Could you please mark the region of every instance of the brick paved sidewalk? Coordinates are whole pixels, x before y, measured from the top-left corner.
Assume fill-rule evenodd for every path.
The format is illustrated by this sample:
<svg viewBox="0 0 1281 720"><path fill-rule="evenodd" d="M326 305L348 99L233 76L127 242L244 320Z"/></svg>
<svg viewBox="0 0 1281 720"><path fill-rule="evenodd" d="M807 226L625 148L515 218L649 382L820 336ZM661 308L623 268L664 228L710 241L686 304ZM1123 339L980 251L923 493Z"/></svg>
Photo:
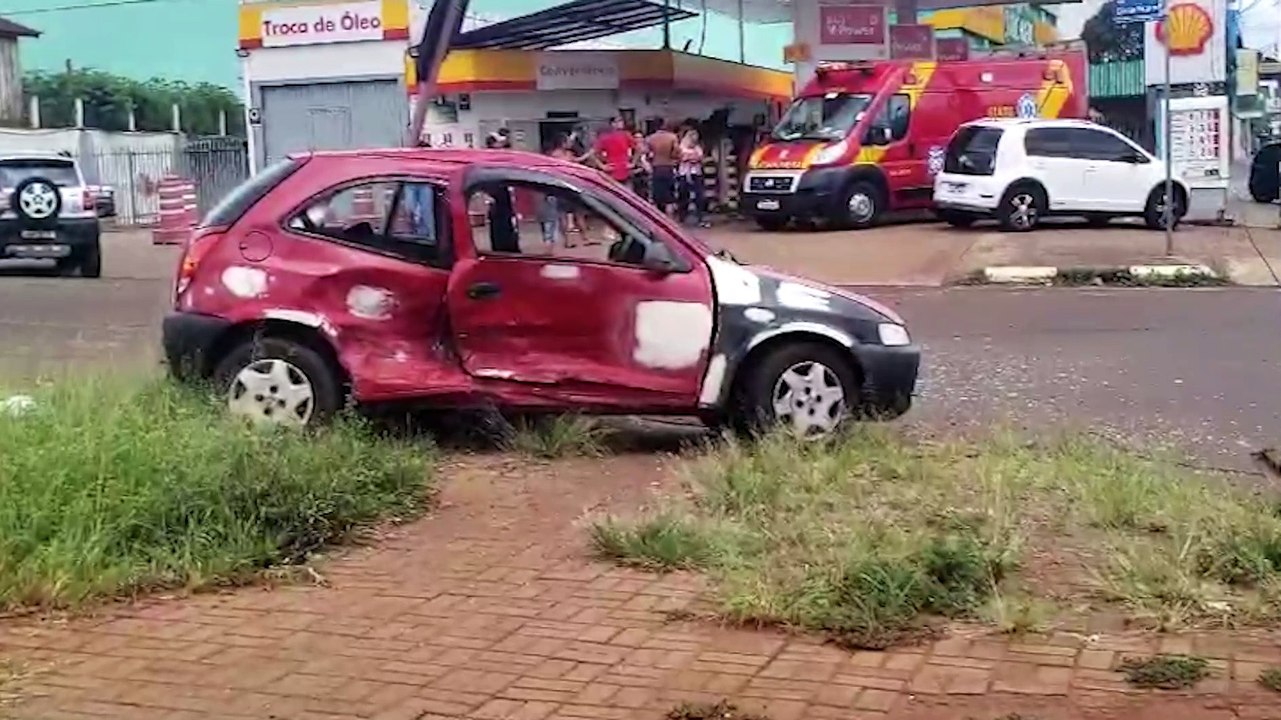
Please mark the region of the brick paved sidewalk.
<svg viewBox="0 0 1281 720"><path fill-rule="evenodd" d="M744 709L769 713L774 720L881 718L1083 718L1281 718L1281 698L1253 682L1267 664L1281 664L1278 635L1145 638L1056 636L1033 641L985 635L983 629L961 629L931 646L880 653L848 653L807 638L672 621L668 611L690 607L701 587L695 577L658 577L587 562L578 517L604 505L631 507L657 475L654 458L637 456L598 463L574 462L532 472L512 462L495 469L464 463L447 471L451 479L441 511L377 544L320 567L332 587L249 588L226 594L108 607L97 616L62 622L9 620L0 625L0 654L20 676L0 691L0 716L35 719L119 717L172 720L197 717L542 720L549 718L658 718L679 701L731 699ZM1213 659L1214 676L1189 693L1135 693L1111 669L1125 653L1193 652Z"/></svg>

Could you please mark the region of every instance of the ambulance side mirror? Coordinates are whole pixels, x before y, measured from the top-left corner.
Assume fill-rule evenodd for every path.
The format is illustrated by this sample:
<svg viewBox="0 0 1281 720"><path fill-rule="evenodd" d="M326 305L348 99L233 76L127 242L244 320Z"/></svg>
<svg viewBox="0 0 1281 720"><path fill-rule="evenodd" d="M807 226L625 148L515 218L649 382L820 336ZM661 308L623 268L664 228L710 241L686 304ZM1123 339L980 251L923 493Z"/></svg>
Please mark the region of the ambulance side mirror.
<svg viewBox="0 0 1281 720"><path fill-rule="evenodd" d="M885 145L889 144L892 140L892 132L890 128L885 126L874 125L868 129L866 137L866 144L874 146Z"/></svg>

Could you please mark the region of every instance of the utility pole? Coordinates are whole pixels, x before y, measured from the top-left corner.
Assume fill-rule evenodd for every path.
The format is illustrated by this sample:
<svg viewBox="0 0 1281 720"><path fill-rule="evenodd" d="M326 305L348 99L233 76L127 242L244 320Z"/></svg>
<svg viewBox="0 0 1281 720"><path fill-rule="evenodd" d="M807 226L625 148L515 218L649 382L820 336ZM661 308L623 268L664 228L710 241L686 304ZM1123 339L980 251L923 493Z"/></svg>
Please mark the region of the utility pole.
<svg viewBox="0 0 1281 720"><path fill-rule="evenodd" d="M406 144L411 147L419 145L428 105L434 96L440 67L462 25L470 0L435 0L425 22L421 39L410 51L414 58L417 77L417 100L406 138Z"/></svg>

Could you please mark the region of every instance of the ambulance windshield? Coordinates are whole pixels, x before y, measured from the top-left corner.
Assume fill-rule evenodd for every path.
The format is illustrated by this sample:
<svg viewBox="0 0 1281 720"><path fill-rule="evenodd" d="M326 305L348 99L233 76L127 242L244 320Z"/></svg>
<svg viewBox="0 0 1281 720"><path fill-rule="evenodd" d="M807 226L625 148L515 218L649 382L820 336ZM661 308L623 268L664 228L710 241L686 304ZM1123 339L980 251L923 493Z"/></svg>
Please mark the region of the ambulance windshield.
<svg viewBox="0 0 1281 720"><path fill-rule="evenodd" d="M789 141L808 139L830 141L844 139L873 99L871 95L830 92L826 94L797 98L772 133L773 138L780 141Z"/></svg>

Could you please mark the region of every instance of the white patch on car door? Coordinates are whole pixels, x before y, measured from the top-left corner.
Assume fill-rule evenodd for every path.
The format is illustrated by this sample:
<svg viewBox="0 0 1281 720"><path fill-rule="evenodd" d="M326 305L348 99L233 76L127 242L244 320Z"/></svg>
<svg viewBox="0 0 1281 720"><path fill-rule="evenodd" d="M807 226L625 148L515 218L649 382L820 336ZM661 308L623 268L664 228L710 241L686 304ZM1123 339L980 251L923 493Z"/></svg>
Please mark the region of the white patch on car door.
<svg viewBox="0 0 1281 720"><path fill-rule="evenodd" d="M693 302L657 301L639 302L636 308L635 329L636 346L633 357L636 362L645 367L673 370L696 366L710 345L713 322L711 310L704 304Z"/></svg>
<svg viewBox="0 0 1281 720"><path fill-rule="evenodd" d="M230 266L225 269L221 276L221 281L224 287L234 296L245 299L260 297L266 293L268 284L268 275L263 269L238 266Z"/></svg>

